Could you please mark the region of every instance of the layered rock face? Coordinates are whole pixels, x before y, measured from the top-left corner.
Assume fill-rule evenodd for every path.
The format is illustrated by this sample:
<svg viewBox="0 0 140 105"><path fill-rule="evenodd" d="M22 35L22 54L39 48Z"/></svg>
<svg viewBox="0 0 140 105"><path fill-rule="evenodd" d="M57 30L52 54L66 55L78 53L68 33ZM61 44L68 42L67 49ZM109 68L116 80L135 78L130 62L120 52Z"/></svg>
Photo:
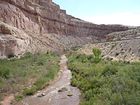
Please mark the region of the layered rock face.
<svg viewBox="0 0 140 105"><path fill-rule="evenodd" d="M126 31L114 32L107 35L106 38L109 42L109 40L114 41L124 40L135 39L139 39L140 37L140 27L135 27L137 28L130 29Z"/></svg>
<svg viewBox="0 0 140 105"><path fill-rule="evenodd" d="M0 22L0 54L1 58L12 57L14 57L16 55L21 55L25 53L28 48L30 41L31 40L32 40L25 32L14 27L12 27L2 22Z"/></svg>
<svg viewBox="0 0 140 105"><path fill-rule="evenodd" d="M102 50L102 54L105 59L114 60L128 61L131 62L136 61L140 61L140 27L136 27L136 28L125 31L111 33L107 35L107 42L98 43L94 44L88 44L83 47L78 51L86 54L92 54L92 49L95 47L100 48Z"/></svg>
<svg viewBox="0 0 140 105"><path fill-rule="evenodd" d="M67 15L65 10L61 10L59 6L51 1L52 0L0 0L0 32L0 51L1 57L5 57L15 55L21 55L26 52L44 52L48 50L59 51L79 45L92 42L105 40L107 34L114 32L128 30L128 27L123 26L119 25L98 25L87 22L84 21L76 18L69 15ZM5 29L2 27L6 27ZM2 47L5 46L7 47Z"/></svg>

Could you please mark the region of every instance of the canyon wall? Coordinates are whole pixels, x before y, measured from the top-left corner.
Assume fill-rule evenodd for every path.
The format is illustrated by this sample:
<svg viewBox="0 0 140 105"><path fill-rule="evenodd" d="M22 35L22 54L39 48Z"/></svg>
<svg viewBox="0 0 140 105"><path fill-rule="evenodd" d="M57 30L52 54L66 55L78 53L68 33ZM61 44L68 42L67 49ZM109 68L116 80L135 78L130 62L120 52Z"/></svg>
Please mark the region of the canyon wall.
<svg viewBox="0 0 140 105"><path fill-rule="evenodd" d="M105 59L110 60L125 61L130 62L135 62L135 61L139 62L140 60L140 27L137 27L133 28L129 29L131 30L116 32L111 33L106 36L107 40L104 42L97 43L91 44L87 44L82 47L78 52L80 53L89 54L87 55L93 54L92 51L93 48L95 47L101 49L102 53L102 57Z"/></svg>
<svg viewBox="0 0 140 105"><path fill-rule="evenodd" d="M0 57L16 56L24 54L26 52L30 52L34 53L39 52L45 52L49 50L51 50L55 51L62 52L66 49L88 43L93 43L97 41L107 40L106 39L106 35L113 32L122 31L128 30L128 27L119 25L98 25L90 23L74 17L70 15L67 15L65 10L60 9L59 5L56 4L51 1L53 0L0 0Z"/></svg>

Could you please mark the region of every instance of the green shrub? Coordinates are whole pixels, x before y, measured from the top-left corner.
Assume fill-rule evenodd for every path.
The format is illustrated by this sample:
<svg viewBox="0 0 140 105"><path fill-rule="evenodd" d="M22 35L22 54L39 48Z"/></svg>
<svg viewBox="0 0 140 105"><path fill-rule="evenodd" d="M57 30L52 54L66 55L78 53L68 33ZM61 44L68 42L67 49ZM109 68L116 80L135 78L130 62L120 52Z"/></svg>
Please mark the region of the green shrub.
<svg viewBox="0 0 140 105"><path fill-rule="evenodd" d="M25 88L23 92L23 95L27 96L26 95L28 96L33 95L34 95L34 94L37 90L36 86L32 86L31 88Z"/></svg>
<svg viewBox="0 0 140 105"><path fill-rule="evenodd" d="M5 68L0 67L0 77L7 79L9 78L10 74L10 70L9 69L4 67Z"/></svg>
<svg viewBox="0 0 140 105"><path fill-rule="evenodd" d="M101 50L97 48L93 48L92 52L93 52L94 57L94 61L95 63L99 63L101 60Z"/></svg>
<svg viewBox="0 0 140 105"><path fill-rule="evenodd" d="M88 56L87 57L88 61L91 61L89 62L94 63L94 55L90 55Z"/></svg>
<svg viewBox="0 0 140 105"><path fill-rule="evenodd" d="M37 80L34 84L35 85L37 90L40 90L44 88L47 84L49 82L49 78L47 77L41 77L41 78Z"/></svg>
<svg viewBox="0 0 140 105"><path fill-rule="evenodd" d="M101 50L97 48L93 48L92 53L93 51L94 56L98 56L97 57L101 56Z"/></svg>
<svg viewBox="0 0 140 105"><path fill-rule="evenodd" d="M94 58L94 56L89 56L84 55L80 56L76 54L74 56L74 54L69 56L68 66L69 68L72 72L72 85L78 87L80 90L82 94L81 96L81 100L80 105L140 105L140 63L129 63L110 61L104 61L102 60L101 62L95 63L92 62L92 57ZM97 53L95 55L99 56L100 54L101 53L97 54L98 51L94 51ZM85 63L84 61L83 63L83 59L86 59ZM81 59L82 57L82 61Z"/></svg>
<svg viewBox="0 0 140 105"><path fill-rule="evenodd" d="M87 58L85 54L80 54L78 55L77 55L75 59L76 59L84 63L85 62L87 62Z"/></svg>
<svg viewBox="0 0 140 105"><path fill-rule="evenodd" d="M19 101L23 99L23 95L19 95L15 96L16 101Z"/></svg>
<svg viewBox="0 0 140 105"><path fill-rule="evenodd" d="M104 71L100 74L104 76L108 76L115 75L117 73L117 69L116 66L112 65L108 65L102 70Z"/></svg>

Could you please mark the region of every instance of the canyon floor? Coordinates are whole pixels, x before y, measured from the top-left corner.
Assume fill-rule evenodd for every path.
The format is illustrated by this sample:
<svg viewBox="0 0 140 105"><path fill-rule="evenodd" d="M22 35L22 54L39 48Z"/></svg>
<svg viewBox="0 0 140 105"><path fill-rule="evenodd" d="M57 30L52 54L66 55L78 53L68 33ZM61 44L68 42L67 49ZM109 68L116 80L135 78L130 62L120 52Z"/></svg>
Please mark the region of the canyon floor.
<svg viewBox="0 0 140 105"><path fill-rule="evenodd" d="M72 71L68 70L67 65L67 59L65 55L64 54L61 58L60 63L60 75L58 79L48 87L45 89L38 92L38 93L33 96L26 97L23 101L17 104L18 105L79 105L79 100L80 92L78 88L74 87L73 87L69 84L71 84L71 79L72 77L71 72Z"/></svg>

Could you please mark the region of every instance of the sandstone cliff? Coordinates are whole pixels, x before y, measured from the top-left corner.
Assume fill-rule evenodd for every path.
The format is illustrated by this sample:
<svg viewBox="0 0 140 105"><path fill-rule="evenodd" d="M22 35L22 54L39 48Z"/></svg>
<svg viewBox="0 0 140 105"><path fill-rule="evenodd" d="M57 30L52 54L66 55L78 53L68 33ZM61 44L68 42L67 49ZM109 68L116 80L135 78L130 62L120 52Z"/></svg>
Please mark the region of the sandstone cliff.
<svg viewBox="0 0 140 105"><path fill-rule="evenodd" d="M128 30L128 27L123 26L119 25L98 25L87 22L84 21L69 15L67 15L65 10L61 10L59 6L51 1L52 0L0 0L0 57L5 57L16 56L21 55L26 52L33 52L31 53L40 52L45 52L49 50L58 51L62 51L65 49L81 45L88 43L92 43L96 41L101 41L105 40L107 34L114 32Z"/></svg>

